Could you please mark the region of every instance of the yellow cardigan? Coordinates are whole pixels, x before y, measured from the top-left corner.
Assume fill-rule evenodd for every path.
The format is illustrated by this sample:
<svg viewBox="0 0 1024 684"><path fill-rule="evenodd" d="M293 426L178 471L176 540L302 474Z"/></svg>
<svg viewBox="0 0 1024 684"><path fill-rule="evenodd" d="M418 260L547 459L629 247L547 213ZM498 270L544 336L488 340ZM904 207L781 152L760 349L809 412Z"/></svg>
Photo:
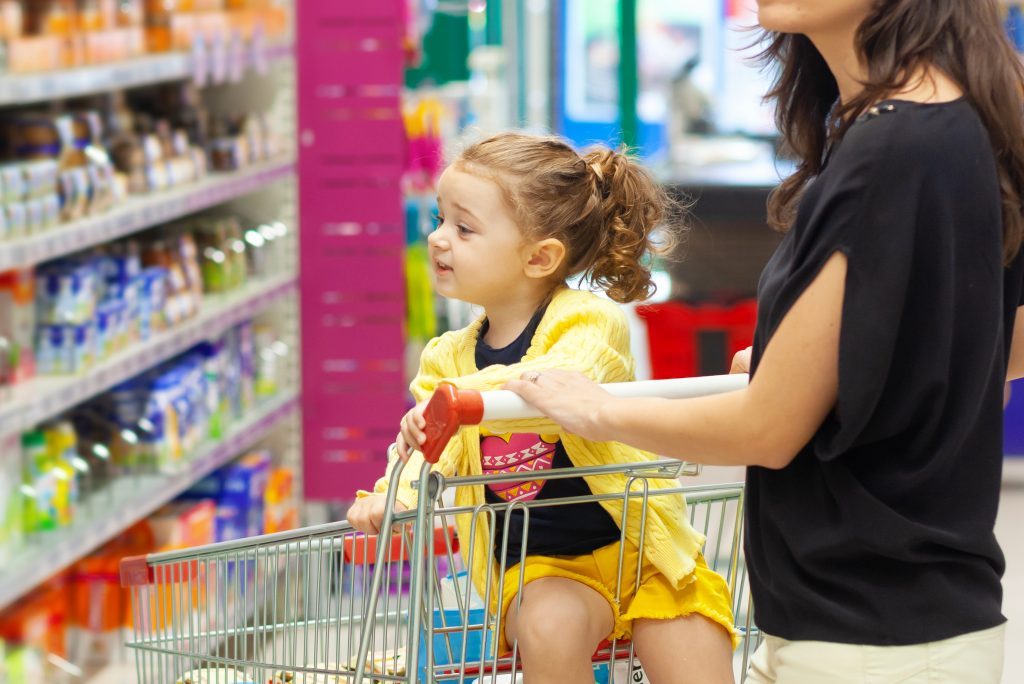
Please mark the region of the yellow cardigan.
<svg viewBox="0 0 1024 684"><path fill-rule="evenodd" d="M479 371L475 364L475 349L483 317L463 329L443 334L430 342L422 354L419 371L410 388L417 402L427 399L443 380L464 389L493 390L528 370L563 369L580 371L598 383L634 381L634 362L629 350L629 332L625 315L617 305L587 292L563 288L552 298L522 363L494 366ZM683 495L658 495L649 499L643 554L678 589L694 578L695 560L705 540L690 524ZM592 442L571 434L560 435L570 460L579 467L652 461L659 457L616 442ZM482 474L479 427L464 427L451 441L434 468L446 476L478 476ZM455 516L464 559L472 558L472 577L477 589L483 592L492 549L485 515L480 515L473 550L467 549L473 522L471 514ZM546 419L500 421L486 425L493 433L519 432L548 434L564 432ZM409 508L415 508L417 491L408 484L418 478L423 461L418 452L413 455L402 474L397 499ZM587 476L585 480L595 494L623 493L627 478L622 474ZM456 488L455 505L473 507L485 504L483 486ZM636 544L640 537L640 496L631 500L631 510L627 522L627 538ZM616 523L621 525L622 499L600 502ZM649 491L680 486L676 480L649 479ZM393 464L373 488L376 493L386 493ZM496 589L498 580L495 567L491 582Z"/></svg>

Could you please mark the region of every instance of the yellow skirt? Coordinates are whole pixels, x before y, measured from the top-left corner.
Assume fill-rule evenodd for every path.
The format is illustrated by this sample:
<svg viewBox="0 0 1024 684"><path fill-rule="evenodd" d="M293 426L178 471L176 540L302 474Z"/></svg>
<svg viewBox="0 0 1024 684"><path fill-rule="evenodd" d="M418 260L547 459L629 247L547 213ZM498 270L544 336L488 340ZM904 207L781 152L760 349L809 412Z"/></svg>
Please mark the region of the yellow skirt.
<svg viewBox="0 0 1024 684"><path fill-rule="evenodd" d="M697 556L693 580L678 590L647 558L643 559L639 589L636 585L638 547L628 542L624 556L620 600L616 601L619 554L619 541L580 556L530 556L526 558L523 585L544 577L562 577L582 583L604 596L613 612L614 626L607 639L631 638L633 621L640 619L666 620L698 613L722 626L731 637L734 649L738 645L739 635L734 626L730 591L724 578L709 568L702 555ZM502 595L502 625L509 608L519 591L519 576L522 565L518 565L506 571ZM511 648L501 634L501 651L506 654Z"/></svg>

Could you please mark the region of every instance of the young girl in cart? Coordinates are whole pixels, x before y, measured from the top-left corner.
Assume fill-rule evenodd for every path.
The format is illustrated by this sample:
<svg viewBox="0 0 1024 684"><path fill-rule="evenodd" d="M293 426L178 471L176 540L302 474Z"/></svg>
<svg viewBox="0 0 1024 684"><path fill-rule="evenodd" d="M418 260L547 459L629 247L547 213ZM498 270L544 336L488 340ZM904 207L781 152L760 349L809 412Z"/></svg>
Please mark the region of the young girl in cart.
<svg viewBox="0 0 1024 684"><path fill-rule="evenodd" d="M554 368L578 370L600 383L634 380L626 318L615 302L565 286L569 277L582 276L622 304L646 298L653 289L645 258L657 247L651 237L670 205L662 190L635 161L603 147L581 154L557 138L505 133L472 145L445 171L439 183L437 228L427 240L439 294L479 305L485 314L467 327L432 340L423 353L411 390L418 404L402 418L397 455L412 462L403 472L395 509L413 508L416 492L408 483L418 476L424 432L423 405L442 380L466 389L495 390L514 378ZM652 682L732 683L731 652L735 635L726 580L708 568L701 554L702 536L689 525L683 495L650 496L642 548L638 513L628 516L621 598L616 602L622 499L531 508L525 561L518 557L525 524L521 509L504 516L505 503L625 492L628 478L622 474L543 480L529 480L529 472L656 460L654 455L611 442L592 442L570 434L557 434L549 422L506 421L492 432L466 427L451 441L436 468L449 476L523 472L524 479L513 484L457 488L456 506L494 505L499 513L490 536L477 533L471 573L477 587L498 585L489 560L507 533L509 554L497 559L505 573L499 650L508 652L516 641L528 682L594 682L590 658L604 638L631 638ZM382 522L389 477L379 480L373 493L362 492L348 513L348 521L360 532L377 533ZM480 520L464 514L457 522L463 540ZM679 486L677 480L648 480L651 491ZM638 563L642 571L639 590L633 581ZM521 601L517 601L520 571L524 574Z"/></svg>

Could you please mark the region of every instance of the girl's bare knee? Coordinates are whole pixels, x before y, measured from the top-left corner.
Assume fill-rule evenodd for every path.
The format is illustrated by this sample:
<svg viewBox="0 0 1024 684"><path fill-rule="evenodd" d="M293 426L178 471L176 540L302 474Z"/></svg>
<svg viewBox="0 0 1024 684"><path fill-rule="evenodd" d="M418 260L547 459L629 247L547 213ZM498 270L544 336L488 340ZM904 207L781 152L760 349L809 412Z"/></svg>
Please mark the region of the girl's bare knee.
<svg viewBox="0 0 1024 684"><path fill-rule="evenodd" d="M562 580L556 584L543 585L545 579L530 584L524 592L522 604L514 618L515 632L521 653L529 659L544 658L551 654L561 659L568 657L590 657L602 639L611 631L613 624L610 607L602 596L590 588L571 580ZM538 585L535 590L529 591L534 585Z"/></svg>

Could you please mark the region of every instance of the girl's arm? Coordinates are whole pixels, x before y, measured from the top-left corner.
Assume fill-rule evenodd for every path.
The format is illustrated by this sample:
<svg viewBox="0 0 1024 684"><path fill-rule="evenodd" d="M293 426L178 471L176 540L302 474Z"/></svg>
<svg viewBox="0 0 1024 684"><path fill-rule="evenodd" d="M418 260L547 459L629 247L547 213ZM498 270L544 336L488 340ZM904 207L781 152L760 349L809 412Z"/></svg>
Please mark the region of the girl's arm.
<svg viewBox="0 0 1024 684"><path fill-rule="evenodd" d="M1007 382L1024 377L1024 306L1017 309L1009 360L1007 378Z"/></svg>
<svg viewBox="0 0 1024 684"><path fill-rule="evenodd" d="M847 264L845 255L836 252L793 305L772 336L750 385L743 390L726 394L682 400L614 398L579 375L557 372L544 372L536 383L518 379L506 385L570 432L597 441L615 440L652 452L707 464L734 465L757 465L772 468L784 468L811 439L835 405L838 394L839 338Z"/></svg>

